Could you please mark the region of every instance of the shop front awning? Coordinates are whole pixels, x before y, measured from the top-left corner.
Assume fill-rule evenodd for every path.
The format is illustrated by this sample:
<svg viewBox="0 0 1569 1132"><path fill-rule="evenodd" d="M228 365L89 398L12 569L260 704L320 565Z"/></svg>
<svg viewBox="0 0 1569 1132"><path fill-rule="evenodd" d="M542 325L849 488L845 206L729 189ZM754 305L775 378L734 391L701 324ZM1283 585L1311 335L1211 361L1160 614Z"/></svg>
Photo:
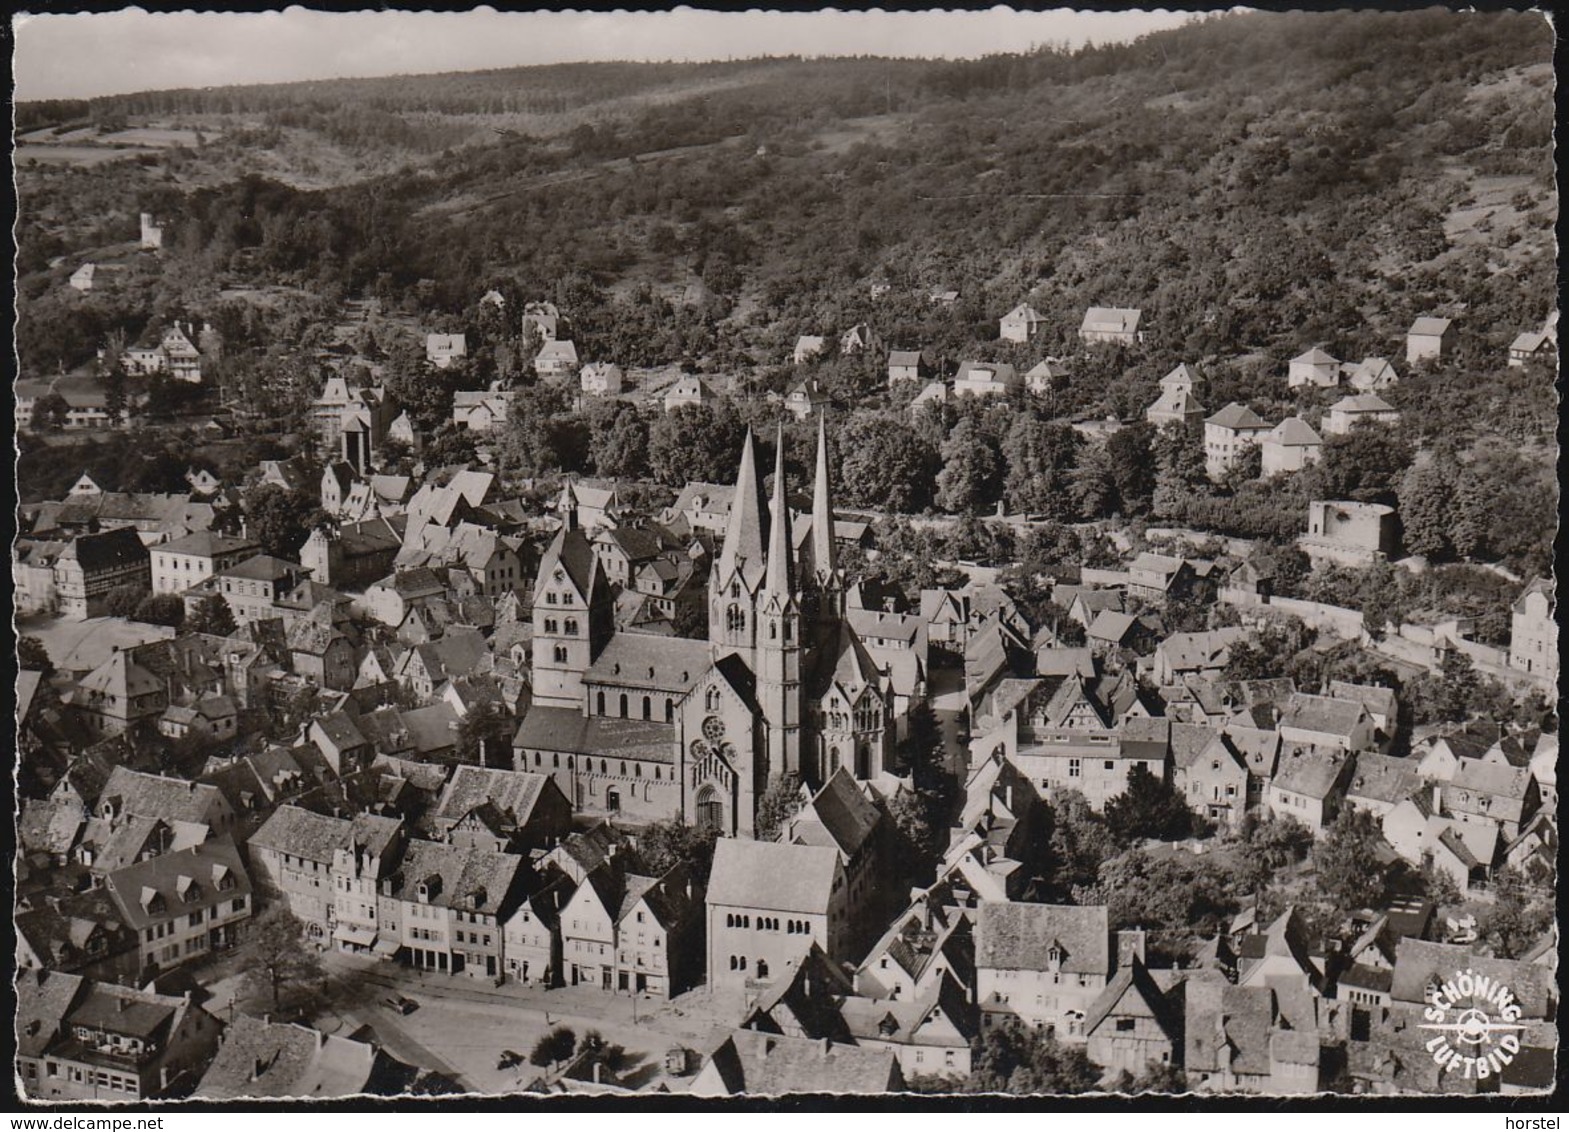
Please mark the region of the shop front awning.
<svg viewBox="0 0 1569 1132"><path fill-rule="evenodd" d="M374 930L347 925L339 925L334 932L334 940L359 947L370 947L377 942L377 934Z"/></svg>
<svg viewBox="0 0 1569 1132"><path fill-rule="evenodd" d="M381 937L374 944L373 950L377 955L391 956L395 955L399 949L399 941L394 937Z"/></svg>

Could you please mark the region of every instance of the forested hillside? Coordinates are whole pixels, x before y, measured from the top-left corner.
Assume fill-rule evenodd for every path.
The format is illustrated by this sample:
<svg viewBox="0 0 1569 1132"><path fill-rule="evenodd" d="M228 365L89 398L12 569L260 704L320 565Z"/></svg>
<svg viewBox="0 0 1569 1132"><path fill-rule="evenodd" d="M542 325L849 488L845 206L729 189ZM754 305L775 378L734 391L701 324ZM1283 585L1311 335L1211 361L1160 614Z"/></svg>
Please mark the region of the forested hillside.
<svg viewBox="0 0 1569 1132"><path fill-rule="evenodd" d="M1388 500L1410 490L1434 513L1491 499L1522 521L1435 552L1545 568L1550 540L1555 390L1543 367L1506 368L1505 349L1519 331L1539 328L1555 302L1551 27L1537 14L1431 12L1254 13L1208 18L1125 45L946 62L780 59L704 65L592 65L152 94L18 108L18 127L119 126L151 116L206 126L203 145L99 166L21 169L19 350L27 375L86 362L109 333L134 337L175 317L202 317L222 327L229 357L303 355L345 296L375 297L412 327L469 332L482 347L472 378L511 374L518 344L486 325L477 300L487 289L560 304L583 359L685 367L739 381L744 398L814 375L878 452L897 453L919 473L879 487L874 467L848 490L862 505L981 513L996 505L1061 508L1063 519L1149 515L1242 534L1284 537L1300 528L1306 492ZM1028 423L1143 413L1161 375L1183 360L1203 369L1209 410L1241 400L1271 420L1326 407L1284 386L1285 360L1316 344L1345 360L1402 355L1404 332L1419 314L1455 319L1442 363L1410 370L1388 395L1404 415L1394 448L1344 444L1312 476L1209 487L1185 483L1172 453L1164 485L1127 480L1126 467L1156 459L1140 430L1088 455L993 412L951 410L913 432L902 401L886 389L883 352L838 358L836 334L866 321L887 348L925 349L941 367L972 357L1033 365L1047 355L1072 355L1067 375L1030 409ZM85 297L62 285L76 263L136 238L136 214L147 209L168 225L158 270ZM241 170L294 156L306 138L357 171L312 192ZM1088 305L1140 307L1143 344L1082 350L1075 333ZM1046 320L1028 347L998 341L997 318L1025 298ZM234 285L301 295L284 315L218 296ZM805 368L780 365L799 334L827 335L831 348ZM569 445L521 470L594 470L585 447ZM938 481L940 459L987 463L991 464ZM954 305L929 303L930 288L958 291Z"/></svg>
<svg viewBox="0 0 1569 1132"><path fill-rule="evenodd" d="M958 352L1027 292L1064 346L1087 303L1140 306L1163 354L1202 355L1317 341L1344 355L1383 351L1417 312L1465 306L1467 330L1493 342L1543 318L1546 309L1520 309L1520 295L1550 295L1552 240L1550 30L1538 16L1425 13L1260 14L1212 19L1124 46L940 64L853 60L662 66L608 65L144 95L90 104L89 113L259 113L246 144L264 145L267 130L311 126L352 144L423 147L415 133L468 137L475 117L597 101L619 108L551 138L512 133L374 182L313 194L245 182L186 195L147 176L120 210L127 226L146 205L175 220L174 251L199 268L186 287L220 276L240 252L277 275L349 291L397 291L425 278L429 306L456 314L472 302L476 277L502 274L543 292L576 273L598 286L657 281L674 263L749 316L746 343L772 354L799 331L847 325L871 313L867 279L960 289L963 302L945 319L895 306L885 338ZM1505 241L1472 242L1455 213L1506 178L1513 190L1489 220ZM22 245L50 239L23 180ZM49 364L47 342L24 342L24 361ZM704 146L661 159L617 161L659 151Z"/></svg>

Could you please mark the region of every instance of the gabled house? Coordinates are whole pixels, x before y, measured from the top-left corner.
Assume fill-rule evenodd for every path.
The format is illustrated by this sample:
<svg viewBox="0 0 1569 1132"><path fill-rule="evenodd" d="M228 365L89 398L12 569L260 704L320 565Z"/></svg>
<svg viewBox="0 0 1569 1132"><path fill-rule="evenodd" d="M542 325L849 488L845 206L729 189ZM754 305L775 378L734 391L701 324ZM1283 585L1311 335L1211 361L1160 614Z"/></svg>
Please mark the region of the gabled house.
<svg viewBox="0 0 1569 1132"><path fill-rule="evenodd" d="M1308 994L1320 988L1324 977L1323 959L1313 956L1306 926L1293 905L1262 930L1241 936L1237 950L1237 986L1242 987L1273 987L1283 990L1290 989L1302 994Z"/></svg>
<svg viewBox="0 0 1569 1132"><path fill-rule="evenodd" d="M1204 443L1207 474L1213 479L1220 479L1240 458L1245 450L1259 443L1271 427L1247 406L1232 402L1204 421Z"/></svg>
<svg viewBox="0 0 1569 1132"><path fill-rule="evenodd" d="M1507 365L1517 368L1522 367L1530 360L1541 358L1551 360L1556 350L1556 337L1555 333L1527 331L1520 334L1512 341L1508 351Z"/></svg>
<svg viewBox="0 0 1569 1132"><path fill-rule="evenodd" d="M1367 811L1381 818L1410 796L1422 784L1416 761L1409 758L1400 758L1369 751L1356 753L1354 769L1347 787L1345 799L1348 804Z"/></svg>
<svg viewBox="0 0 1569 1132"><path fill-rule="evenodd" d="M1181 1012L1157 984L1136 954L1124 965L1090 1007L1085 1018L1086 1054L1110 1076L1122 1071L1137 1075L1147 1072L1151 1065L1179 1065L1183 1053Z"/></svg>
<svg viewBox="0 0 1569 1132"><path fill-rule="evenodd" d="M1485 760L1461 759L1453 776L1442 788L1443 812L1458 822L1497 828L1505 840L1511 840L1519 834L1521 826L1535 813L1540 803L1538 788L1528 768L1495 764Z"/></svg>
<svg viewBox="0 0 1569 1132"><path fill-rule="evenodd" d="M1169 424L1196 431L1202 424L1206 410L1190 389L1180 388L1163 389L1157 400L1147 408L1145 414L1146 420L1157 428L1161 428Z"/></svg>
<svg viewBox="0 0 1569 1132"><path fill-rule="evenodd" d="M1406 359L1408 364L1414 364L1428 359L1437 360L1442 356L1446 337L1452 325L1452 320L1445 318L1426 316L1416 319L1406 335Z"/></svg>
<svg viewBox="0 0 1569 1132"><path fill-rule="evenodd" d="M904 1077L935 1076L958 1079L967 1076L971 1069L973 1044L978 1036L978 1016L965 988L951 976L944 974L923 998L905 1002L849 997L840 1005L840 1012L855 1046L869 1050L884 1050L895 1053Z"/></svg>
<svg viewBox="0 0 1569 1132"><path fill-rule="evenodd" d="M667 414L684 405L710 405L717 399L715 393L702 378L694 374L688 374L681 377L667 389L663 397L663 409Z"/></svg>
<svg viewBox="0 0 1569 1132"><path fill-rule="evenodd" d="M1173 633L1155 647L1151 675L1157 684L1163 686L1174 684L1189 676L1211 679L1219 677L1229 663L1232 649L1247 639L1246 631L1237 626L1192 633Z"/></svg>
<svg viewBox="0 0 1569 1132"><path fill-rule="evenodd" d="M252 915L251 883L232 840L225 836L181 850L156 855L107 874L104 882L124 921L139 936L142 971L155 973L230 947L237 942L241 924Z"/></svg>
<svg viewBox="0 0 1569 1132"><path fill-rule="evenodd" d="M709 986L741 989L754 982L763 983L784 970L814 942L834 961L851 959L851 941L859 932L857 913L846 899L844 870L837 847L723 838L717 844L706 899Z"/></svg>
<svg viewBox="0 0 1569 1132"><path fill-rule="evenodd" d="M859 323L840 335L839 350L841 355L847 357L852 356L864 350L876 350L881 346L876 334L867 323Z"/></svg>
<svg viewBox="0 0 1569 1132"><path fill-rule="evenodd" d="M395 1060L374 1042L337 1034L327 1034L300 1023L285 1023L241 1015L224 1028L223 1041L192 1095L199 1100L281 1099L312 1099L362 1095L394 1096L406 1092L418 1071Z"/></svg>
<svg viewBox="0 0 1569 1132"><path fill-rule="evenodd" d="M36 1102L103 1101L132 1102L186 1096L213 1057L224 1026L217 1019L185 996L166 995L53 971L37 970L18 978L15 1065L19 1095Z"/></svg>
<svg viewBox="0 0 1569 1132"><path fill-rule="evenodd" d="M1173 785L1193 810L1223 828L1240 829L1249 801L1249 771L1242 758L1222 733L1212 731L1209 741L1202 746L1173 742Z"/></svg>
<svg viewBox="0 0 1569 1132"><path fill-rule="evenodd" d="M781 1096L798 1093L881 1094L898 1091L904 1086L898 1058L889 1050L864 1049L859 1046L739 1029L719 1044L707 1057L688 1090L695 1097L758 1096Z"/></svg>
<svg viewBox="0 0 1569 1132"><path fill-rule="evenodd" d="M682 864L660 877L641 876L624 868L621 860L611 859L589 872L560 912L564 981L569 985L593 985L605 990L670 998L690 984L696 974L695 945L703 912L703 898Z"/></svg>
<svg viewBox="0 0 1569 1132"><path fill-rule="evenodd" d="M1342 398L1331 405L1322 423L1323 432L1330 435L1346 435L1364 421L1380 424L1396 424L1400 418L1399 412L1375 392L1364 392Z"/></svg>
<svg viewBox="0 0 1569 1132"><path fill-rule="evenodd" d="M547 850L571 833L571 804L548 775L467 765L456 767L430 819L436 833L451 844L518 853L533 849Z"/></svg>
<svg viewBox="0 0 1569 1132"><path fill-rule="evenodd" d="M1334 807L1343 795L1344 785L1349 778L1353 760L1343 748L1300 746L1284 742L1264 800L1270 811L1278 816L1290 818L1308 826L1316 836L1322 835L1333 816Z"/></svg>
<svg viewBox="0 0 1569 1132"><path fill-rule="evenodd" d="M1060 388L1070 375L1068 367L1062 359L1047 357L1025 372L1024 379L1025 388L1034 395L1045 396Z"/></svg>
<svg viewBox="0 0 1569 1132"><path fill-rule="evenodd" d="M1279 722L1279 729L1284 742L1337 749L1348 752L1370 749L1374 744L1375 724L1363 702L1297 692L1285 704Z"/></svg>
<svg viewBox="0 0 1569 1132"><path fill-rule="evenodd" d="M1007 396L1017 393L1023 385L1015 367L1009 363L989 363L966 361L959 365L953 384L952 391L954 396Z"/></svg>
<svg viewBox="0 0 1569 1132"><path fill-rule="evenodd" d="M1555 617L1556 591L1552 579L1536 578L1529 583L1511 608L1511 631L1508 661L1510 668L1531 676L1544 686L1556 689L1559 670L1559 633Z"/></svg>
<svg viewBox="0 0 1569 1132"><path fill-rule="evenodd" d="M568 379L577 372L579 361L577 349L571 340L551 339L543 344L536 355L534 361L535 372L539 379L553 381Z"/></svg>
<svg viewBox="0 0 1569 1132"><path fill-rule="evenodd" d="M149 553L135 529L127 526L98 532L80 534L62 549L53 562L53 583L60 615L71 620L84 620L104 614L107 594L117 587L131 585L146 589L151 585L151 561Z"/></svg>
<svg viewBox="0 0 1569 1132"><path fill-rule="evenodd" d="M1183 980L1184 1026L1184 1068L1190 1088L1197 1092L1230 1091L1276 1094L1316 1093L1320 1082L1320 1049L1314 997L1297 995L1264 986L1232 986L1219 976L1198 976Z"/></svg>
<svg viewBox="0 0 1569 1132"><path fill-rule="evenodd" d="M581 388L584 393L599 396L605 396L619 394L625 386L625 375L621 367L613 363L590 363L582 368L580 375Z"/></svg>
<svg viewBox="0 0 1569 1132"><path fill-rule="evenodd" d="M1278 474L1298 471L1316 462L1321 454L1323 442L1322 437L1309 425L1298 417L1292 416L1284 419L1261 437L1259 443L1261 458L1261 473L1265 478Z"/></svg>
<svg viewBox="0 0 1569 1132"><path fill-rule="evenodd" d="M541 887L521 901L511 915L503 921L503 949L508 977L526 985L536 984L547 988L560 985L563 953L561 914L576 889L577 882L563 872L540 872L546 877Z"/></svg>
<svg viewBox="0 0 1569 1132"><path fill-rule="evenodd" d="M791 389L784 399L784 409L798 420L805 420L824 410L830 403L830 398L815 379L808 378Z"/></svg>
<svg viewBox="0 0 1569 1132"><path fill-rule="evenodd" d="M1115 970L1107 910L1104 906L1070 906L1039 904L984 903L975 910L976 992L984 1030L1015 1020L1044 1032L1046 1038L1073 1043L1085 1041L1085 1020L1092 1005L1105 990Z"/></svg>
<svg viewBox="0 0 1569 1132"><path fill-rule="evenodd" d="M881 812L866 796L846 767L841 766L831 774L823 787L810 797L793 816L782 823L777 839L785 843L831 847L838 851L844 872L846 899L852 906L869 908L878 904L885 895L878 890L879 877L883 871ZM862 920L863 926L875 918L869 912ZM865 940L852 940L854 945L864 945Z"/></svg>
<svg viewBox="0 0 1569 1132"><path fill-rule="evenodd" d="M1085 344L1110 343L1121 345L1131 345L1144 340L1144 334L1139 329L1142 311L1136 309L1092 307L1087 309L1079 331L1080 338Z"/></svg>
<svg viewBox="0 0 1569 1132"><path fill-rule="evenodd" d="M888 385L891 389L900 382L924 382L930 375L930 367L921 351L894 350L890 352L887 373Z"/></svg>
<svg viewBox="0 0 1569 1132"><path fill-rule="evenodd" d="M1288 387L1293 389L1302 387L1333 388L1339 384L1341 362L1319 347L1314 347L1290 361L1288 368Z"/></svg>
<svg viewBox="0 0 1569 1132"><path fill-rule="evenodd" d="M1368 357L1359 363L1342 365L1342 370L1347 384L1360 393L1375 393L1392 387L1398 383L1400 377L1387 359L1380 357Z"/></svg>
<svg viewBox="0 0 1569 1132"><path fill-rule="evenodd" d="M444 369L465 358L467 354L466 336L462 334L433 334L426 335L426 351L427 361L438 368Z"/></svg>
<svg viewBox="0 0 1569 1132"><path fill-rule="evenodd" d="M820 356L826 347L826 339L819 335L801 335L797 340L793 349L790 360L794 365L801 365Z"/></svg>
<svg viewBox="0 0 1569 1132"><path fill-rule="evenodd" d="M1019 343L1027 342L1032 339L1045 319L1027 303L1021 303L1001 318L999 336L1002 340Z"/></svg>

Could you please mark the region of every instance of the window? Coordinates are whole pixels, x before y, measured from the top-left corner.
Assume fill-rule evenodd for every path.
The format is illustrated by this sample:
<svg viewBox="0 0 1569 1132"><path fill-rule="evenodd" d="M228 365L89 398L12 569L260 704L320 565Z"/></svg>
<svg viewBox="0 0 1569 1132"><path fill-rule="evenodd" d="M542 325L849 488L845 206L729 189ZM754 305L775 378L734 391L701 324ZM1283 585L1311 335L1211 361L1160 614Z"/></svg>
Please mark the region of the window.
<svg viewBox="0 0 1569 1132"><path fill-rule="evenodd" d="M1074 758L1069 760L1068 771L1068 777L1073 778L1081 777L1081 759Z"/></svg>
<svg viewBox="0 0 1569 1132"><path fill-rule="evenodd" d="M1133 1032L1135 1028L1135 1019L1131 1018L1118 1018L1115 1023L1115 1031L1121 1033Z"/></svg>
<svg viewBox="0 0 1569 1132"><path fill-rule="evenodd" d="M1114 769L1116 763L1112 760L1106 760L1104 764L1104 770L1110 771Z"/></svg>
<svg viewBox="0 0 1569 1132"><path fill-rule="evenodd" d="M566 647L561 645L556 645L553 650L553 657L554 663L561 664L567 663L568 655Z"/></svg>

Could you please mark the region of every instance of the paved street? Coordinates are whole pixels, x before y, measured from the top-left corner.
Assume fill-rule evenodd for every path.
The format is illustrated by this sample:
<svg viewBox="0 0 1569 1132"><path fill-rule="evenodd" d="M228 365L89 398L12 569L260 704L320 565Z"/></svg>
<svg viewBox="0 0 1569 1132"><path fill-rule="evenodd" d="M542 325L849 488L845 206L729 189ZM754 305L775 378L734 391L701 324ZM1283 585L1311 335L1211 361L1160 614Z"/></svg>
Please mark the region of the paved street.
<svg viewBox="0 0 1569 1132"><path fill-rule="evenodd" d="M966 780L969 763L969 751L962 738L961 726L967 714L963 668L945 667L933 667L930 674L931 699L933 710L942 728L945 753L945 765L961 784Z"/></svg>
<svg viewBox="0 0 1569 1132"><path fill-rule="evenodd" d="M509 983L499 987L459 975L438 974L332 952L323 958L329 974L342 990L331 997L344 1001L324 1006L316 1020L320 1025L350 1031L367 1023L394 1057L445 1074L466 1088L490 1092L519 1089L539 1073L532 1065L498 1070L497 1061L507 1049L527 1056L538 1039L555 1026L566 1025L580 1035L591 1029L627 1050L635 1084L643 1085L662 1076L665 1051L679 1045L706 1053L740 1017L745 1003L737 996L716 996L699 989L668 1003L607 994L586 987L545 989ZM416 1000L420 1007L405 1017L382 1004L394 992Z"/></svg>

